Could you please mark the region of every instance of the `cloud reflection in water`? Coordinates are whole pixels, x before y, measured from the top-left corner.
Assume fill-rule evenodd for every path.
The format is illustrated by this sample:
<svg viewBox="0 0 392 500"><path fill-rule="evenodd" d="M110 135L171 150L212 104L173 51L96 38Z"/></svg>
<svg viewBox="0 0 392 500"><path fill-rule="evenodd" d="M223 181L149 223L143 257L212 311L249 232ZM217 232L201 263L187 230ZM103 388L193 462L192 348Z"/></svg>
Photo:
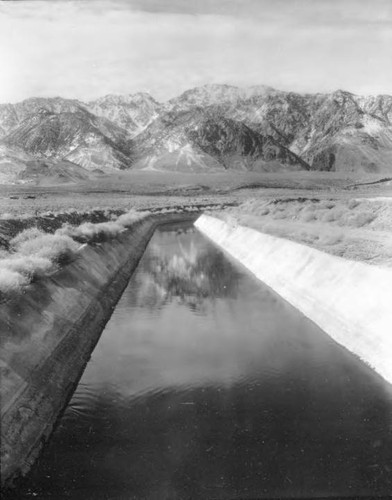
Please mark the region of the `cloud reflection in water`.
<svg viewBox="0 0 392 500"><path fill-rule="evenodd" d="M241 277L236 269L220 251L211 251L211 247L205 244L204 238L192 229L183 230L177 229L175 239L172 231L162 232L158 231L155 238L157 241L152 240L140 266L135 287L137 305L152 309L161 308L168 303L174 300L188 307L192 310L201 313L205 310L206 302L219 298L236 298ZM193 233L190 239L189 232Z"/></svg>

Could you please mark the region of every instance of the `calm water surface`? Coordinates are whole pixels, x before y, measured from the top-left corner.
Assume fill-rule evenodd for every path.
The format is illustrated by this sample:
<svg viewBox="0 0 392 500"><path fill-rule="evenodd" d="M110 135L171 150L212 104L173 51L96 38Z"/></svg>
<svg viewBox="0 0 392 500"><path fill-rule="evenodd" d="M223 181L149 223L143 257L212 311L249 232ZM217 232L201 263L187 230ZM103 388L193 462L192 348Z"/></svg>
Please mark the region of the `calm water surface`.
<svg viewBox="0 0 392 500"><path fill-rule="evenodd" d="M155 233L141 262L104 331L77 389L45 453L30 478L25 497L91 499L221 499L366 495L386 495L392 493L392 396L390 387L274 293L225 256L188 223L162 227Z"/></svg>

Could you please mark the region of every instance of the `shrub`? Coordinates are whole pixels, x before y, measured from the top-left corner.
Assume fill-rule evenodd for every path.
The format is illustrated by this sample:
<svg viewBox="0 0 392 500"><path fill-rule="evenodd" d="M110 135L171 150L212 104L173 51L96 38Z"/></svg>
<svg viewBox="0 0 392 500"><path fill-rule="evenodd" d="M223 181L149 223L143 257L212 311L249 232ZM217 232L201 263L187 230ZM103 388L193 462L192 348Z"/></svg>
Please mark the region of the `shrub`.
<svg viewBox="0 0 392 500"><path fill-rule="evenodd" d="M10 242L13 249L20 254L26 256L30 256L32 255L48 259L53 262L63 263L69 260L80 246L73 239L66 235L60 234L48 234L41 231L36 228L32 228L24 231L18 235Z"/></svg>
<svg viewBox="0 0 392 500"><path fill-rule="evenodd" d="M101 242L117 236L125 229L116 222L111 221L107 222L94 224L89 222L84 223L77 227L66 224L60 229L56 231L56 235L60 235L68 237L80 242L86 243Z"/></svg>
<svg viewBox="0 0 392 500"><path fill-rule="evenodd" d="M300 238L303 242L311 244L315 242L319 238L317 234L310 232L304 231L302 231L298 234L300 234Z"/></svg>
<svg viewBox="0 0 392 500"><path fill-rule="evenodd" d="M133 209L119 217L113 216L111 221L99 223L92 223L90 222L84 223L78 226L73 226L65 223L62 228L56 231L56 235L65 235L80 242L87 243L101 242L116 237L128 227L135 223L135 222L144 218L150 212L137 212Z"/></svg>
<svg viewBox="0 0 392 500"><path fill-rule="evenodd" d="M283 211L279 211L275 213L273 218L279 220L289 218L287 217L291 216Z"/></svg>
<svg viewBox="0 0 392 500"><path fill-rule="evenodd" d="M9 257L0 260L0 270L5 268L9 270L23 275L27 277L31 280L36 277L45 275L55 269L56 265L47 258L38 256L28 256L30 257L9 254Z"/></svg>
<svg viewBox="0 0 392 500"><path fill-rule="evenodd" d="M336 220L336 214L332 211L328 211L330 212L326 212L322 217L322 221L327 222L332 222Z"/></svg>
<svg viewBox="0 0 392 500"><path fill-rule="evenodd" d="M35 214L31 212L25 212L27 213L23 213L19 214L18 219L23 220L29 219L33 218Z"/></svg>
<svg viewBox="0 0 392 500"><path fill-rule="evenodd" d="M118 217L116 221L119 224L124 227L128 227L130 226L137 221L142 219L146 217L149 213L148 211L140 212L131 209L130 211Z"/></svg>
<svg viewBox="0 0 392 500"><path fill-rule="evenodd" d="M344 222L345 217L347 217L347 210L339 207L336 207L331 209L328 213L323 216L323 220L327 222L337 221L338 222Z"/></svg>
<svg viewBox="0 0 392 500"><path fill-rule="evenodd" d="M27 241L29 241L46 234L42 231L40 230L36 227L32 227L24 230L15 236L10 242L10 244L11 248L17 251L18 247L22 244Z"/></svg>
<svg viewBox="0 0 392 500"><path fill-rule="evenodd" d="M122 215L115 221L104 222L95 224L91 223L84 223L77 227L67 224L53 234L43 232L36 227L30 228L21 232L10 241L10 252L0 250L0 293L6 294L12 291L19 291L36 277L46 275L55 270L58 264L62 264L72 259L80 246L78 242L91 242L100 241L116 237L128 227L137 221L144 218L150 212L137 212L131 209L130 212ZM168 213L176 210L168 209Z"/></svg>
<svg viewBox="0 0 392 500"><path fill-rule="evenodd" d="M323 245L334 245L339 243L342 242L344 237L342 233L336 233L332 234L325 234L321 236L319 242Z"/></svg>
<svg viewBox="0 0 392 500"><path fill-rule="evenodd" d="M15 271L8 269L4 267L0 266L0 293L5 294L12 292L20 292L24 286L26 286L30 281L28 277L21 274Z"/></svg>
<svg viewBox="0 0 392 500"><path fill-rule="evenodd" d="M15 218L15 216L11 213L3 213L2 215L1 213L0 219L5 220L9 220Z"/></svg>
<svg viewBox="0 0 392 500"><path fill-rule="evenodd" d="M331 200L321 200L319 204L319 208L323 209L331 209L335 207L335 202L334 202Z"/></svg>
<svg viewBox="0 0 392 500"><path fill-rule="evenodd" d="M356 227L361 227L370 224L376 217L376 215L372 213L366 212L359 212L359 213L352 216L348 221L349 225Z"/></svg>
<svg viewBox="0 0 392 500"><path fill-rule="evenodd" d="M348 204L348 208L350 209L354 209L358 206L359 206L361 202L359 200L355 199L350 199L352 200L349 200Z"/></svg>
<svg viewBox="0 0 392 500"><path fill-rule="evenodd" d="M301 219L305 222L309 222L316 219L316 217L314 213L310 211L306 210L304 211L303 211L301 215Z"/></svg>

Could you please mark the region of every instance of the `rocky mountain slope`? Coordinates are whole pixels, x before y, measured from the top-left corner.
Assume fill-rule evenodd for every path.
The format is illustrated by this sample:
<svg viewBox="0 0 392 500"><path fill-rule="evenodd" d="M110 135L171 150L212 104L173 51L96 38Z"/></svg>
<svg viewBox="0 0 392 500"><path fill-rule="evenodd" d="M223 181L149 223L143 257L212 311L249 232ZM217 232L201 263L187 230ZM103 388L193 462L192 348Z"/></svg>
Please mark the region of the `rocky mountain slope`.
<svg viewBox="0 0 392 500"><path fill-rule="evenodd" d="M86 180L91 178L91 173L82 167L70 161L64 160L36 158L17 147L11 147L1 144L0 147L0 184L32 182L33 181L42 184L48 184L68 182L76 182L82 180Z"/></svg>
<svg viewBox="0 0 392 500"><path fill-rule="evenodd" d="M130 143L130 148L132 152L134 168L142 168L152 170L162 170L201 171L233 169L237 170L266 171L286 169L292 170L309 169L309 165L270 136L264 136L248 127L244 123L225 117L215 110L196 107L186 111L172 111L164 113Z"/></svg>
<svg viewBox="0 0 392 500"><path fill-rule="evenodd" d="M154 119L158 117L164 107L156 101L147 93L140 93L126 96L109 95L86 104L90 111L98 116L105 117L124 129L132 137L143 131Z"/></svg>
<svg viewBox="0 0 392 500"><path fill-rule="evenodd" d="M54 159L71 161L89 170L99 169L104 171L108 171L114 168L119 169L130 167L126 147L127 135L124 130L109 121L98 118L82 108L74 112L65 112L55 113L42 108L21 122L19 126L5 137L2 142L10 148L18 148L37 159Z"/></svg>
<svg viewBox="0 0 392 500"><path fill-rule="evenodd" d="M45 162L53 169L56 162L64 161L63 166L72 164L84 169L78 173L83 176L91 172L134 168L150 170L209 171L229 169L267 171L296 170L300 169L351 172L392 173L392 97L387 95L363 97L342 91L326 94L301 94L276 90L266 86L257 86L244 89L226 85L209 85L189 90L163 104L159 103L146 93L124 96L109 95L88 103L60 98L32 98L16 104L0 104L0 178L6 178L9 173L27 178L34 162Z"/></svg>
<svg viewBox="0 0 392 500"><path fill-rule="evenodd" d="M242 122L259 133L270 135L283 145L298 155L315 170L331 170L367 172L392 172L392 95L362 97L340 90L330 94L301 94L280 91L266 87L252 87L248 89L240 89L226 85L222 86L213 85L190 90L168 102L165 108L177 111L189 110L196 106L207 106L215 109L224 116Z"/></svg>

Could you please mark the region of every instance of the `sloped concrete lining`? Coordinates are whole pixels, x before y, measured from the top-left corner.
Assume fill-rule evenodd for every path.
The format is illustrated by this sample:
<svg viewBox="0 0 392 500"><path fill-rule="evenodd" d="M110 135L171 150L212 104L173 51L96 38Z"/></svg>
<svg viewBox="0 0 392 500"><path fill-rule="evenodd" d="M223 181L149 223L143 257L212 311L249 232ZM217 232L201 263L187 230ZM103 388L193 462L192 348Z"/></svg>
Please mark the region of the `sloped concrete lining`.
<svg viewBox="0 0 392 500"><path fill-rule="evenodd" d="M203 214L194 224L197 228L225 251L245 266L259 279L264 282L319 326L337 342L352 352L369 365L388 382L392 383L392 270L343 259L291 241L261 233L253 229L240 226L232 226L222 220Z"/></svg>
<svg viewBox="0 0 392 500"><path fill-rule="evenodd" d="M1 435L1 474L2 486L6 488L12 486L18 477L26 474L38 456L43 444L52 432L58 417L72 395L94 347L100 335L154 231L158 224L183 220L184 215L150 216L139 222L115 239L100 244L84 245L75 261L66 266L53 276L31 285L24 296L0 305Z"/></svg>

